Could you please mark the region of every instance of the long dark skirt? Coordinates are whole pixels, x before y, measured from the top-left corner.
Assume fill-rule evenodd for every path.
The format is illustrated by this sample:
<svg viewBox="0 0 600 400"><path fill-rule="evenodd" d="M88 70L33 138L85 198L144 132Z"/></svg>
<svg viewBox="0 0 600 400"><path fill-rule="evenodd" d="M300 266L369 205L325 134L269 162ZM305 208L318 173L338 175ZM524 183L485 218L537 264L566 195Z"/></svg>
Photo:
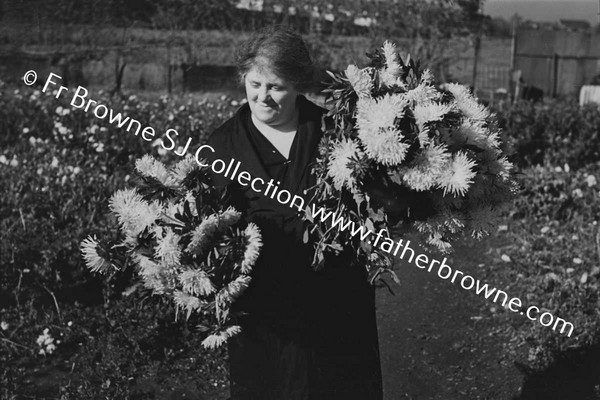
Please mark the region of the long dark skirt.
<svg viewBox="0 0 600 400"><path fill-rule="evenodd" d="M306 295L317 301L306 301L312 305L309 313L283 316L276 313L254 313L246 316L242 321L242 333L229 341L231 400L322 400L382 400L381 373L376 321L374 288L367 284L366 280L356 281L350 284L324 276L321 282L322 292L307 289Z"/></svg>

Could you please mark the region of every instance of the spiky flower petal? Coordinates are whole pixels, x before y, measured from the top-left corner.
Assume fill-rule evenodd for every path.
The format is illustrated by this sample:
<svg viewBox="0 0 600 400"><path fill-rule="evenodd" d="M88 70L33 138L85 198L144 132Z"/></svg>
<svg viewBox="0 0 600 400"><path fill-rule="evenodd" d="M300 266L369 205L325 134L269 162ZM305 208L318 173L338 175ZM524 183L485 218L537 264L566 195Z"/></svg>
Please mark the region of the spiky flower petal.
<svg viewBox="0 0 600 400"><path fill-rule="evenodd" d="M351 63L347 68L345 72L346 76L359 98L362 97L370 97L373 86L373 82L368 68L360 69Z"/></svg>
<svg viewBox="0 0 600 400"><path fill-rule="evenodd" d="M328 162L328 175L333 178L334 187L338 190L341 190L343 186L352 191L355 191L356 187L356 180L353 174L353 170L349 166L352 157L362 157L363 153L356 142L351 139L346 138L334 143Z"/></svg>
<svg viewBox="0 0 600 400"><path fill-rule="evenodd" d="M214 349L218 348L224 344L231 337L241 332L241 328L235 325L226 328L210 335L205 338L202 342L202 346L207 349Z"/></svg>
<svg viewBox="0 0 600 400"><path fill-rule="evenodd" d="M447 165L447 171L440 180L440 185L444 191L444 195L449 192L455 195L464 196L468 190L476 173L474 170L476 163L468 158L468 156L463 152L459 152L454 154L451 161Z"/></svg>
<svg viewBox="0 0 600 400"><path fill-rule="evenodd" d="M246 247L240 269L243 274L248 274L251 270L255 263L259 255L262 244L262 237L260 233L259 228L253 223L249 223L245 230L243 231L246 241Z"/></svg>
<svg viewBox="0 0 600 400"><path fill-rule="evenodd" d="M167 187L176 187L176 180L173 178L164 165L164 164L154 158L153 156L146 154L140 159L136 160L136 170L143 176L156 179L157 180Z"/></svg>
<svg viewBox="0 0 600 400"><path fill-rule="evenodd" d="M87 267L93 272L100 273L107 273L111 266L111 263L103 258L98 252L98 243L96 237L89 236L84 240L83 240L80 246L81 251Z"/></svg>
<svg viewBox="0 0 600 400"><path fill-rule="evenodd" d="M463 85L455 83L449 83L446 87L451 92L455 99L455 106L467 117L476 120L483 121L490 115L489 110L483 105L478 103L474 96L472 95L467 87Z"/></svg>

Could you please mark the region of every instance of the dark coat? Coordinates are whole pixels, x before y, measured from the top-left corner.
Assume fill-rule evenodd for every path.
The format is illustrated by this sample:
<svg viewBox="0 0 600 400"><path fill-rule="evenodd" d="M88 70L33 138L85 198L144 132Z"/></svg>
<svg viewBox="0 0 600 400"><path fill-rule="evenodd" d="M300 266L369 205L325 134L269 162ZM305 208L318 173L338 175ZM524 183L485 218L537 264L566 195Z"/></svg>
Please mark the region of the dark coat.
<svg viewBox="0 0 600 400"><path fill-rule="evenodd" d="M378 400L382 399L381 378L373 287L367 282L365 269L345 257L328 258L323 270L316 272L311 268L312 246L303 242L303 222L297 208L284 205L271 198L218 174L213 174L217 185L228 185L232 195L231 204L243 213L248 220L259 225L263 238L263 247L253 271L251 285L234 306L248 314L240 320L243 332L229 341L230 372L232 400L262 399L311 399ZM227 165L232 158L241 162L240 170L248 171L252 177L278 181L278 188L300 196L317 181L310 168L318 153L318 145L322 135L321 126L324 110L300 96L298 102L300 113L299 126L287 162L251 123L249 105L243 105L236 114L213 133L207 143L216 149L210 160L223 159ZM205 150L201 156L210 155Z"/></svg>

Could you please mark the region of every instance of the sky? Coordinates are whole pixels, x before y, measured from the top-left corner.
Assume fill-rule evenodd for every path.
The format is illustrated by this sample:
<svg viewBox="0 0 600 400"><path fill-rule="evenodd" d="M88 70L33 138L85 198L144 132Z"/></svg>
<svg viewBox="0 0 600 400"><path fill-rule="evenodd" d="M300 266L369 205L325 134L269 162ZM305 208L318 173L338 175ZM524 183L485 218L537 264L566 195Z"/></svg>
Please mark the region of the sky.
<svg viewBox="0 0 600 400"><path fill-rule="evenodd" d="M525 18L536 21L557 21L560 19L581 19L589 21L593 25L598 24L599 20L598 15L598 4L600 0L485 0L484 5L484 12L489 15L509 18L516 13Z"/></svg>

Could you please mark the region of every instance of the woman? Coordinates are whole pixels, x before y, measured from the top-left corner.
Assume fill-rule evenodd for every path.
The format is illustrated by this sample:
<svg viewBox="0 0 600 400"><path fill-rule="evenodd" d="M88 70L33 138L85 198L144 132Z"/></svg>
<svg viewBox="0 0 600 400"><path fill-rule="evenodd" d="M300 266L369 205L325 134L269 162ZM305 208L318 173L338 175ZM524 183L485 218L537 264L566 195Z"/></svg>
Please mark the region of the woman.
<svg viewBox="0 0 600 400"><path fill-rule="evenodd" d="M268 399L288 400L343 399L377 400L382 398L381 377L373 287L367 283L365 268L354 264L351 257L341 256L327 259L324 269L316 273L311 267L311 246L303 243L303 222L298 210L215 173L214 178L217 185L228 186L234 206L260 227L263 237L263 249L254 268L252 283L234 306L245 313L240 322L243 332L229 341L231 400ZM286 29L276 28L256 34L239 48L237 58L240 77L245 87L248 102L210 136L208 143L215 151L211 156L227 161L231 158L241 161L243 168L266 182L273 178L278 187L300 196L316 182L311 170L322 134L321 123L325 110L308 101L302 94L313 85L314 68L306 47L300 36Z"/></svg>

